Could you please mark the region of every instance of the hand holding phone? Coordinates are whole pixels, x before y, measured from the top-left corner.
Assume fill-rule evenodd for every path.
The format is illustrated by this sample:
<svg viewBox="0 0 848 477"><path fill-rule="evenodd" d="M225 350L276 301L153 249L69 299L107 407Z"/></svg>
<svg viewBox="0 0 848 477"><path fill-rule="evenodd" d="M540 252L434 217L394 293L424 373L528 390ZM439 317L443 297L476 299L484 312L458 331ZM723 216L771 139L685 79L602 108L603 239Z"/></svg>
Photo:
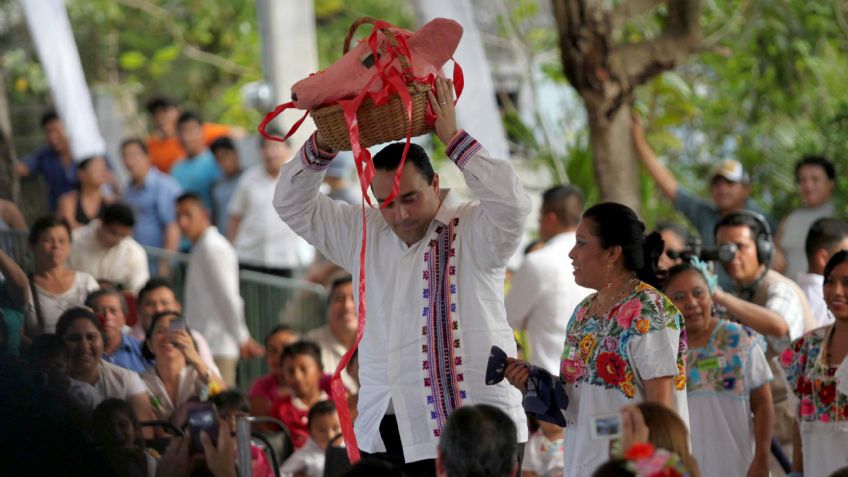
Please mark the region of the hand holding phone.
<svg viewBox="0 0 848 477"><path fill-rule="evenodd" d="M590 433L593 440L611 440L622 436L622 418L621 414L615 413L609 413L590 416Z"/></svg>
<svg viewBox="0 0 848 477"><path fill-rule="evenodd" d="M200 436L202 430L212 439L212 444L217 446L217 441L219 428L217 412L212 403L207 402L198 404L188 411L188 422L191 438L191 445L192 453L203 453L203 447Z"/></svg>

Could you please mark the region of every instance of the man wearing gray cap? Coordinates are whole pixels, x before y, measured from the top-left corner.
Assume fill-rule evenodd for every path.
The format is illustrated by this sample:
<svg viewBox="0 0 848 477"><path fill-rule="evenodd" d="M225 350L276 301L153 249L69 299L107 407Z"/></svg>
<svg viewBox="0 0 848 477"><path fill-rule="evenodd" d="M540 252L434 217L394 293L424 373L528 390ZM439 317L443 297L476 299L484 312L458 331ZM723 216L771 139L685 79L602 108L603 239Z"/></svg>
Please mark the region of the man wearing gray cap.
<svg viewBox="0 0 848 477"><path fill-rule="evenodd" d="M634 144L640 161L665 195L673 202L674 208L684 215L697 230L704 246L715 246L714 230L721 218L733 212L741 210L751 210L766 216L750 199L750 178L739 161L728 159L716 163L710 175L710 191L711 201L704 200L680 186L672 172L658 160L646 139L640 120L635 118L631 127ZM717 267L720 283L724 289L733 289L733 284L721 266ZM769 225L775 230L772 219L768 218Z"/></svg>

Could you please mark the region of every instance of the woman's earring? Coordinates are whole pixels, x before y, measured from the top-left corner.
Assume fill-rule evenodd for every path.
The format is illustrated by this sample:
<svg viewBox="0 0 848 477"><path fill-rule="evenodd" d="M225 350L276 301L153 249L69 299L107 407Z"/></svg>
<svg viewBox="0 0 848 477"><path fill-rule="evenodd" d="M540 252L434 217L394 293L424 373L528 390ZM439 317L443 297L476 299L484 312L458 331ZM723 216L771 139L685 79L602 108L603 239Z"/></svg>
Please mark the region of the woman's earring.
<svg viewBox="0 0 848 477"><path fill-rule="evenodd" d="M718 313L718 309L717 305L713 304L711 308L711 316L715 317Z"/></svg>
<svg viewBox="0 0 848 477"><path fill-rule="evenodd" d="M612 282L609 278L610 270L611 272L612 264L608 263L606 272L605 277L606 284L606 288L610 289L612 286Z"/></svg>

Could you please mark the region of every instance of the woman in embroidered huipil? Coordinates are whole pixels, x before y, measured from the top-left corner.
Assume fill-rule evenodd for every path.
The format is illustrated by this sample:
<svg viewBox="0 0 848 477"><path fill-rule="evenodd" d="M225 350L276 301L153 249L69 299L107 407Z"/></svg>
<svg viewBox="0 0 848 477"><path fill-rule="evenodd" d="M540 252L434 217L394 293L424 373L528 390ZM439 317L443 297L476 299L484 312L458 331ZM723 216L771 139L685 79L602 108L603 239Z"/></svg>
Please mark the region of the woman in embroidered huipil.
<svg viewBox="0 0 848 477"><path fill-rule="evenodd" d="M800 422L793 448L793 470L802 471L805 476L829 475L833 471L848 466L848 385L848 283L848 251L844 250L832 255L824 270L823 295L828 308L835 319L833 324L817 329L799 338L780 357L791 388L801 401L798 414Z"/></svg>
<svg viewBox="0 0 848 477"><path fill-rule="evenodd" d="M578 285L597 290L577 307L568 325L560 372L560 379L570 401L564 416L568 427L565 433L565 477L587 476L608 459L609 441L591 439L590 420L593 415L616 413L625 405L643 401L657 402L675 410L688 425L688 415L685 387L685 338L682 315L666 296L657 290L657 260L664 246L659 234L644 235L644 224L630 208L616 203L601 203L587 210L577 228L575 245L569 255L573 263L575 280ZM525 391L529 372L528 365L511 360L506 375L510 382Z"/></svg>
<svg viewBox="0 0 848 477"><path fill-rule="evenodd" d="M665 281L664 291L684 316L688 344L687 359L687 388L691 437L693 452L704 476L767 476L773 418L773 411L770 387L766 385L773 378L764 353L750 331L740 325L717 317L707 279L701 269L689 262L671 268Z"/></svg>

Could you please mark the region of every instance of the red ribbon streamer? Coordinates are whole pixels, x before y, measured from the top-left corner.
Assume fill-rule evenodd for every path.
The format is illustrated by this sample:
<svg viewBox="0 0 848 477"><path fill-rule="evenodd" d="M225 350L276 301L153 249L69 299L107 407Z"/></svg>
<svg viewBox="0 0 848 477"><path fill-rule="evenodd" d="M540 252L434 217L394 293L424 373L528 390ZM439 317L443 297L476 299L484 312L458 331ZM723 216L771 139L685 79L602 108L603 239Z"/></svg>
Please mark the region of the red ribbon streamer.
<svg viewBox="0 0 848 477"><path fill-rule="evenodd" d="M387 198L380 204L380 208L388 207L397 197L400 179L411 142L413 117L412 99L406 85L416 82L430 85L435 92L436 76L432 74L422 77L415 77L411 68L386 68L397 58L398 54L404 54L412 63L412 55L404 36L394 32L389 33L397 40L397 48L387 42L387 61L381 62L377 50L377 33L382 29L387 29L392 26L382 21L376 21L367 41L376 61L375 66L377 72L357 96L351 99L340 99L333 102L342 108L349 134L352 153L354 157L363 198L362 207L362 241L360 250L357 335L354 344L342 357L331 379L331 394L336 406L349 460L355 465L361 458L346 397L346 392L341 380L341 373L345 368L358 347L364 333L366 309L366 275L365 271L366 255L367 224L365 203L373 207L368 192L374 177L375 171L370 152L361 146L357 111L367 96L377 106L387 103L393 93L398 95L406 111L409 127L401 160L394 178L393 189ZM267 124L287 109L296 108L292 101L278 106L266 115L258 127L259 133L268 140L284 142L300 128L309 110L293 125L284 138L269 135L266 131ZM456 95L455 106L464 88L464 75L460 66L452 56L453 65L453 84ZM425 114L427 122L432 125L436 118L428 101ZM382 80L383 87L378 92L368 92L369 88L378 77Z"/></svg>

